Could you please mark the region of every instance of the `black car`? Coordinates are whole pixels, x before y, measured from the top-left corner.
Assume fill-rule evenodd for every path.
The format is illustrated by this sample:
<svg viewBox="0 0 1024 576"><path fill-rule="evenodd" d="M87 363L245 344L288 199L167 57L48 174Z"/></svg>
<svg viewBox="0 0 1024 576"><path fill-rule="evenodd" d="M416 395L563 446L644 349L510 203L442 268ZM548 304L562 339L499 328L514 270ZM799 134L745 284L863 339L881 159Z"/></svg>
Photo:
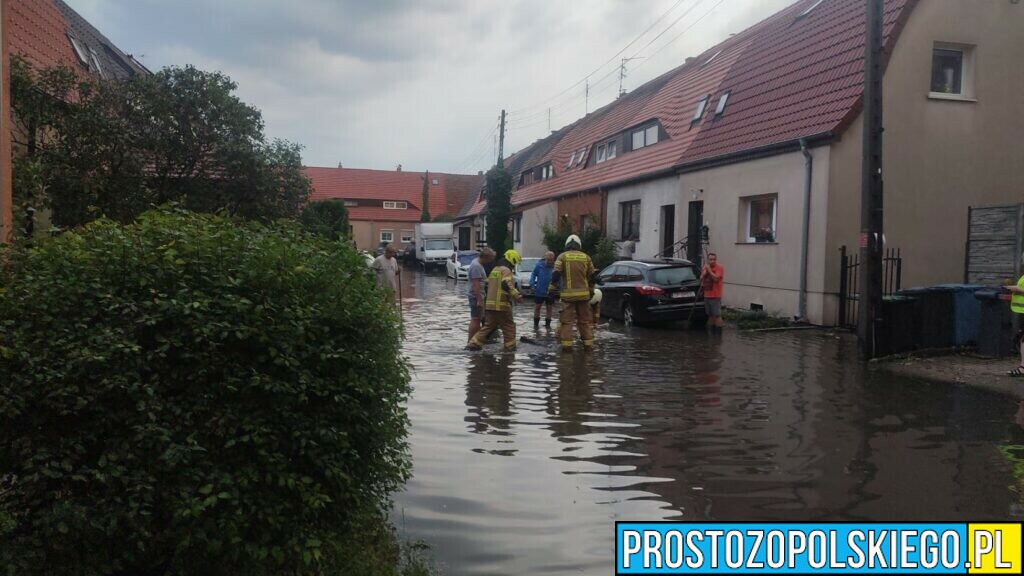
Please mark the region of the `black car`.
<svg viewBox="0 0 1024 576"><path fill-rule="evenodd" d="M699 288L699 271L695 264L685 260L666 259L645 261L621 261L611 265L598 274L596 281L603 294L601 305L601 316L619 319L628 325L671 322L690 320L692 325L703 325L707 321L703 295Z"/></svg>

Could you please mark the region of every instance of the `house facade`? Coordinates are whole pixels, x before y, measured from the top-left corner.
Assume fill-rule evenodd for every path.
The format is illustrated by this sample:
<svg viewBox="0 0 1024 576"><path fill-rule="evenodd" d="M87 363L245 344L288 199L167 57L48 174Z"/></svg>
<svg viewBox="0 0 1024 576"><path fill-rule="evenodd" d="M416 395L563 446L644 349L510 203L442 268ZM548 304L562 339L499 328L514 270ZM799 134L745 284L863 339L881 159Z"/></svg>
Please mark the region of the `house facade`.
<svg viewBox="0 0 1024 576"><path fill-rule="evenodd" d="M718 254L726 269L726 304L738 308L757 308L826 325L836 323L842 246L855 254L859 245L865 2L858 0L802 0L546 139L547 152L531 164L515 167L523 177L513 199L523 228L520 243L528 251L537 245L536 223L562 218L578 229L594 214L612 240L638 237L636 258L670 255L698 260L707 248ZM884 80L886 246L903 251L903 286L963 281L969 206L1020 202L1024 195L1024 152L1018 144L1024 121L1016 109L1024 86L1024 68L1016 59L1024 50L1024 4L1001 0L888 0L885 13L886 69ZM708 247L695 241L705 225L710 235ZM486 210L480 201L468 213Z"/></svg>
<svg viewBox="0 0 1024 576"><path fill-rule="evenodd" d="M305 172L313 187L311 202L333 199L344 201L349 213L350 237L361 250L373 250L382 244L391 244L401 251L415 240L415 224L422 218L424 181L428 188L428 212L433 220L453 220L466 204L468 197L478 192L482 175L463 175L341 168L306 167Z"/></svg>
<svg viewBox="0 0 1024 576"><path fill-rule="evenodd" d="M37 69L64 66L81 75L106 80L123 79L138 75L150 74L149 70L129 54L122 51L86 20L62 0L3 0L0 4L0 37L2 41L2 54L0 66L0 155L0 241L9 240L17 226L13 221L20 216L12 213L11 184L11 165L13 154L23 153L16 123L11 119L8 68L11 56L18 56Z"/></svg>

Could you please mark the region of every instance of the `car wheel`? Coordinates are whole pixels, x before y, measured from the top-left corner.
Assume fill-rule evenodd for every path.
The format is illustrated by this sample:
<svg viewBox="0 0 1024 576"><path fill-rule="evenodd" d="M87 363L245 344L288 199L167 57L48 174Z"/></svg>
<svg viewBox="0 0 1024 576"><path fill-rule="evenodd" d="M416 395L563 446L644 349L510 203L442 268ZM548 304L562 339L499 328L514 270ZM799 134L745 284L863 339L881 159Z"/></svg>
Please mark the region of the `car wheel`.
<svg viewBox="0 0 1024 576"><path fill-rule="evenodd" d="M632 304L628 303L624 305L622 313L623 321L624 324L631 327L636 325L636 321L634 309Z"/></svg>

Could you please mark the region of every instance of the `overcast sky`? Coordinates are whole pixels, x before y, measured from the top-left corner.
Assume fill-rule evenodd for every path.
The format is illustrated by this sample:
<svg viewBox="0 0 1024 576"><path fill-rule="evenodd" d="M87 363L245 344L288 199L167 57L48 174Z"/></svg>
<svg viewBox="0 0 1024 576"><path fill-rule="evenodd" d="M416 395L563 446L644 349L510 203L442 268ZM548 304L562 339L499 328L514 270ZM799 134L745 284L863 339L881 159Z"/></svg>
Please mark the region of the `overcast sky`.
<svg viewBox="0 0 1024 576"><path fill-rule="evenodd" d="M547 108L552 107L552 129L569 123L585 114L584 82L566 91L591 73L590 111L610 101L617 95L620 58L634 56L624 88L631 89L794 2L789 0L176 0L65 0L126 52L133 54L152 69L189 64L226 73L238 83L240 97L263 111L268 136L302 143L306 165L394 169L398 163L406 170L473 173L493 164L497 120L502 107L511 111L506 153L522 147L548 133Z"/></svg>

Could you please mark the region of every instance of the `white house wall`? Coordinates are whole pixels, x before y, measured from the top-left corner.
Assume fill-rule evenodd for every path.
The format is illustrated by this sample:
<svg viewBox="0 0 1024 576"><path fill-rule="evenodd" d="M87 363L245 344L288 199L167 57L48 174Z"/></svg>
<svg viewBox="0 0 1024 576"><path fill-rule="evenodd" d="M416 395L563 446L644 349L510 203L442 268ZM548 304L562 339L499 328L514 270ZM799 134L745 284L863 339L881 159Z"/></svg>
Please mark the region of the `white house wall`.
<svg viewBox="0 0 1024 576"><path fill-rule="evenodd" d="M524 257L541 257L547 250L543 240L543 228L545 224L553 225L557 218L557 202L552 202L522 211L521 234L520 241L514 243L515 249Z"/></svg>
<svg viewBox="0 0 1024 576"><path fill-rule="evenodd" d="M609 192L607 203L607 232L609 237L617 242L624 240L622 236L621 204L637 200L641 201L640 235L634 258L642 259L655 257L663 248L661 244L661 207L668 205L675 205L675 241L679 240L686 236L685 227L686 216L685 205L681 200L679 177L672 176L616 189Z"/></svg>
<svg viewBox="0 0 1024 576"><path fill-rule="evenodd" d="M739 163L682 175L680 182L682 191L681 206L695 200L704 200L704 220L710 231L710 250L717 253L726 271L725 305L748 310L753 305L760 305L769 313L793 318L798 313L805 186L805 158L797 152ZM809 245L808 287L808 319L815 324L833 324L835 320L835 295L825 294L826 275L840 272L826 269L826 243L830 148L821 147L811 150L814 158ZM744 198L778 194L776 217L776 244L750 244L745 242L746 214L742 208ZM682 236L687 234L685 218L680 228Z"/></svg>

